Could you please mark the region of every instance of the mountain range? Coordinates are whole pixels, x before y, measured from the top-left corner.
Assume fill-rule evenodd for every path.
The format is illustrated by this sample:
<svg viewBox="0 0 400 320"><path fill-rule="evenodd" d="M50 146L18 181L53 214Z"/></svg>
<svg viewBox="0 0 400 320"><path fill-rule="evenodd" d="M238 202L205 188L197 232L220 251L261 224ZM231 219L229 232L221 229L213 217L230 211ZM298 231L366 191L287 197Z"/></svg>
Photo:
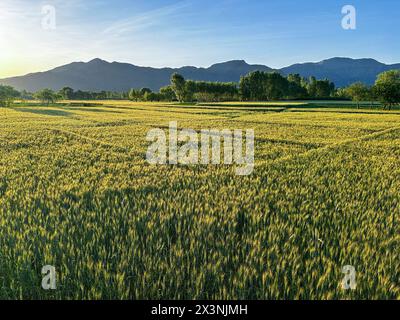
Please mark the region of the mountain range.
<svg viewBox="0 0 400 320"><path fill-rule="evenodd" d="M178 68L156 68L136 66L128 63L108 62L97 58L88 62L75 62L44 72L33 73L23 76L0 79L0 84L10 85L19 90L25 90L32 92L45 88L57 90L67 86L76 90L91 91L127 91L131 88L141 88L146 87L157 91L163 86L169 84L171 75L175 72L182 74L187 79L207 81L232 82L238 82L242 76L256 70L269 72L276 71L284 75L297 73L304 77L314 76L319 79L330 79L338 88L359 81L369 84L373 84L378 74L387 70L400 69L400 64L385 64L372 59L333 58L314 63L295 64L281 69L273 69L264 65L251 65L242 60L236 60L215 64L208 68L200 68L189 66Z"/></svg>

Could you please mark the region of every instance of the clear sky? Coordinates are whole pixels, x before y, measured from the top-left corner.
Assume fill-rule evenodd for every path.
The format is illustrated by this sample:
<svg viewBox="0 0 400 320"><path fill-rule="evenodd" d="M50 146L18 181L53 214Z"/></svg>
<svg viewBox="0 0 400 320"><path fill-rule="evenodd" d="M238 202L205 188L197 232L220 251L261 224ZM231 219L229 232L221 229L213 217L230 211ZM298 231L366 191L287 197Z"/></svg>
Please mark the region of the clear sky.
<svg viewBox="0 0 400 320"><path fill-rule="evenodd" d="M243 59L250 63L264 64L276 68L298 62L317 61L336 56L345 56L354 58L369 57L388 63L400 63L400 1L394 0L191 0L0 0L0 78L47 70L57 66L75 61L87 61L97 57L110 61L128 62L139 65L159 67L166 66L176 67L186 65L205 66L228 60ZM341 22L343 5L353 5L357 11L357 30L343 30ZM55 29L43 28L42 23L46 16L41 12L44 5L52 5L56 11Z"/></svg>

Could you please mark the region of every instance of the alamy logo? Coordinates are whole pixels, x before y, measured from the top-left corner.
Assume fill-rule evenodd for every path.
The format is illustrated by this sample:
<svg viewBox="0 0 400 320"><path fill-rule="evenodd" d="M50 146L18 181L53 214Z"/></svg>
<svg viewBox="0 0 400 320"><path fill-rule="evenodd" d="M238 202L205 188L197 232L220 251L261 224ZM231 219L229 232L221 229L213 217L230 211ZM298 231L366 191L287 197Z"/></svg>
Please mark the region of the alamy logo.
<svg viewBox="0 0 400 320"><path fill-rule="evenodd" d="M43 29L46 30L55 30L56 28L56 9L54 6L50 5L44 5L42 8L41 12L43 16L42 19L41 24Z"/></svg>
<svg viewBox="0 0 400 320"><path fill-rule="evenodd" d="M356 30L356 25L357 27L356 20L356 9L354 6L350 5L347 5L342 8L342 14L345 15L342 19L342 28L346 30Z"/></svg>
<svg viewBox="0 0 400 320"><path fill-rule="evenodd" d="M246 130L245 143L245 154L243 154L243 134L242 130L232 130L227 129L221 130L201 130L199 133L191 129L183 129L178 132L178 127L177 122L170 122L168 133L168 144L166 132L161 129L153 129L148 132L147 137L147 141L152 142L147 151L146 158L148 163L154 165L164 165L168 164L173 165L193 165L197 164L206 165L210 164L217 165L221 164L230 165L235 164L239 166L235 170L236 174L241 176L250 175L254 169L254 130ZM223 152L220 148L223 140Z"/></svg>
<svg viewBox="0 0 400 320"><path fill-rule="evenodd" d="M47 265L43 267L41 271L43 276L42 281L42 288L45 290L55 290L56 288L56 271L55 267L50 265Z"/></svg>
<svg viewBox="0 0 400 320"><path fill-rule="evenodd" d="M357 285L356 282L356 271L355 267L349 265L342 267L342 273L346 275L345 276L342 281L342 289L345 290L355 290Z"/></svg>

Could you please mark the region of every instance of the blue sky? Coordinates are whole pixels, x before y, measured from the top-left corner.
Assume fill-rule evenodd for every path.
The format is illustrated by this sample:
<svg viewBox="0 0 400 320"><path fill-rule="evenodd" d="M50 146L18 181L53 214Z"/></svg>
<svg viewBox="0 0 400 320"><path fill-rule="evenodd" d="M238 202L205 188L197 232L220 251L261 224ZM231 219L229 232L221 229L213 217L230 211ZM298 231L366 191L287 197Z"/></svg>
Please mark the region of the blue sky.
<svg viewBox="0 0 400 320"><path fill-rule="evenodd" d="M386 63L400 63L399 18L400 1L396 0L301 0L112 0L0 0L0 77L23 74L30 72L46 70L73 61L87 61L96 57L111 61L127 62L139 65L159 67L166 66L176 67L185 65L208 66L214 63L234 59L243 59L250 63L264 64L273 67L283 67L297 62L316 61L336 56L359 58L363 57L374 58ZM343 5L353 5L357 11L357 30L344 30L341 25ZM41 10L44 5L52 5L56 10L56 29L44 30L41 23L43 16Z"/></svg>

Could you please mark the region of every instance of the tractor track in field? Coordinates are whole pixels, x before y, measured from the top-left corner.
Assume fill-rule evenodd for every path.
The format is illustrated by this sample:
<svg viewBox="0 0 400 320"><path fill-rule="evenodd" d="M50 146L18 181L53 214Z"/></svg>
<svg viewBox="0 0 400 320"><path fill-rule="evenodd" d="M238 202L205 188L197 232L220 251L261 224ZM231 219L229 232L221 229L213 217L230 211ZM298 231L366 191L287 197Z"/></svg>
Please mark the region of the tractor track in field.
<svg viewBox="0 0 400 320"><path fill-rule="evenodd" d="M289 161L297 159L306 158L315 154L325 151L331 150L360 141L366 141L374 139L386 134L398 131L400 127L393 127L391 128L372 133L362 136L354 138L347 139L343 141L336 143L323 146L312 149L294 156L286 156L273 160L263 161L260 163L255 163L255 167L265 165L278 164ZM64 134L76 137L96 144L104 147L113 149L119 153L128 154L139 157L144 159L144 153L135 152L130 148L125 147L118 145L110 143L73 132L68 130L56 128L47 128L47 130L54 132L58 132Z"/></svg>
<svg viewBox="0 0 400 320"><path fill-rule="evenodd" d="M115 151L119 153L130 154L136 156L142 156L141 153L135 152L130 148L121 146L116 144L109 143L98 139L93 138L71 131L63 129L55 128L46 128L46 130L50 130L49 131L61 133L67 135L76 137L87 141L92 142L103 147L114 149Z"/></svg>
<svg viewBox="0 0 400 320"><path fill-rule="evenodd" d="M355 138L351 138L337 143L331 144L318 148L310 150L295 156L287 156L267 162L270 164L272 163L275 164L279 164L279 163L296 159L305 158L310 156L321 152L338 148L347 145L357 142L371 140L379 137L386 134L394 132L400 130L400 127L394 127L387 129L376 132ZM266 163L262 163L263 165Z"/></svg>

